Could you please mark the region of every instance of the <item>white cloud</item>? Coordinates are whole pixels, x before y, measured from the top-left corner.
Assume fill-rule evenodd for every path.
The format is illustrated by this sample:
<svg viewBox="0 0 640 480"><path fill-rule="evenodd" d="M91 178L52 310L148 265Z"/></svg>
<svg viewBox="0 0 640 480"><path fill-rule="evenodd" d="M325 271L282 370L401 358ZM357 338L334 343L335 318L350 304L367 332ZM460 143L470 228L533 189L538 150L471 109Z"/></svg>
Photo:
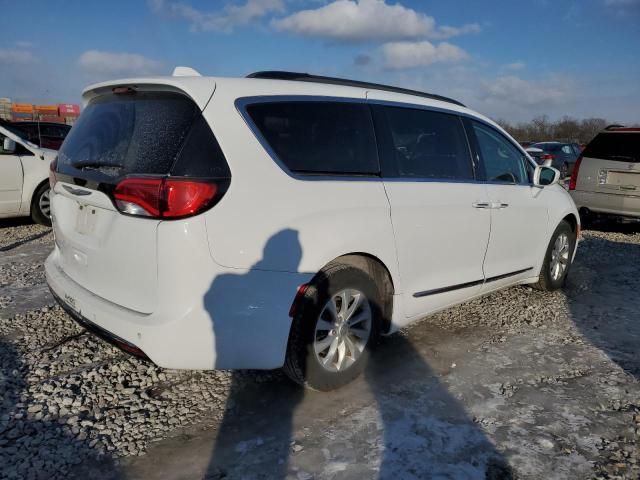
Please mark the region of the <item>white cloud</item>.
<svg viewBox="0 0 640 480"><path fill-rule="evenodd" d="M153 11L160 14L164 14L190 21L191 30L198 32L205 31L232 32L236 27L246 25L273 12L280 12L284 10L284 0L247 0L243 5L229 4L217 11L201 11L188 4L163 0L150 0L149 3Z"/></svg>
<svg viewBox="0 0 640 480"><path fill-rule="evenodd" d="M32 47L33 45L33 43L28 41L16 41L15 44L15 46L21 49L28 49Z"/></svg>
<svg viewBox="0 0 640 480"><path fill-rule="evenodd" d="M516 71L523 70L526 66L527 65L523 62L513 62L515 63L511 63L503 65L502 65L501 69L507 71Z"/></svg>
<svg viewBox="0 0 640 480"><path fill-rule="evenodd" d="M426 66L439 62L444 63L456 63L468 58L468 54L461 48L446 42L435 45L428 41L423 41L419 42L393 42L387 43L382 46L382 51L385 67L389 69L403 69Z"/></svg>
<svg viewBox="0 0 640 480"><path fill-rule="evenodd" d="M86 72L95 75L109 76L114 75L144 75L158 73L163 70L163 63L134 53L112 52L94 50L90 50L85 52L79 57L78 62L79 66Z"/></svg>
<svg viewBox="0 0 640 480"><path fill-rule="evenodd" d="M566 82L556 79L550 79L546 81L538 82L529 81L513 75L501 76L491 80L482 81L480 94L481 98L488 103L504 103L508 104L528 107L550 105L560 102L565 102L572 96L570 87Z"/></svg>
<svg viewBox="0 0 640 480"><path fill-rule="evenodd" d="M430 36L430 38L437 39L446 39L466 34L473 34L480 33L482 30L481 26L477 23L473 23L471 24L466 24L460 27L444 26L438 27Z"/></svg>
<svg viewBox="0 0 640 480"><path fill-rule="evenodd" d="M5 48L0 50L0 62L10 64L20 64L31 63L35 61L36 59L32 52L26 49L22 48Z"/></svg>
<svg viewBox="0 0 640 480"><path fill-rule="evenodd" d="M468 33L476 33L482 28L477 24L465 25L461 27L437 26L433 17L417 12L398 3L390 5L383 0L337 0L316 9L303 10L281 19L273 20L271 25L278 30L302 36L317 37L336 41L353 42L402 40L422 38L442 39Z"/></svg>

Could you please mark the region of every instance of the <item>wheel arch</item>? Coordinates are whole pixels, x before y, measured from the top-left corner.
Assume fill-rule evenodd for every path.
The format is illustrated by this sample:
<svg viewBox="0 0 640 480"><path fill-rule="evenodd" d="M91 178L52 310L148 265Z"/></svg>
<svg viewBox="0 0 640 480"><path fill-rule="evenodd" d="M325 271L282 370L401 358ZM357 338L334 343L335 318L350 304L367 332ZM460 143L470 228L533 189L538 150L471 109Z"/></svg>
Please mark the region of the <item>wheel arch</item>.
<svg viewBox="0 0 640 480"><path fill-rule="evenodd" d="M561 221L566 221L571 227L573 232L576 233L578 230L579 221L576 215L572 213L569 213L563 217Z"/></svg>
<svg viewBox="0 0 640 480"><path fill-rule="evenodd" d="M30 197L28 202L29 206L29 215L33 209L34 203L36 200L36 193L44 184L49 183L49 179L47 178L38 183L35 187L30 193Z"/></svg>

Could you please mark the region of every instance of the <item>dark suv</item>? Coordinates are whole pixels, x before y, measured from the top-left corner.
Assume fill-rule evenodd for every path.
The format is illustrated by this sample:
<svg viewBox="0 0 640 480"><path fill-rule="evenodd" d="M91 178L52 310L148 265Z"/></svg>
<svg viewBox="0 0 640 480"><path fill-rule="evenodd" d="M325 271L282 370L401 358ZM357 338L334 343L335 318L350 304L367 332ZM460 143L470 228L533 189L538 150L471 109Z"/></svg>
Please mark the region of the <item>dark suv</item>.
<svg viewBox="0 0 640 480"><path fill-rule="evenodd" d="M544 164L546 161L551 160L551 166L557 169L561 172L561 178L565 178L569 176L573 170L575 163L581 152L579 145L574 143L548 142L540 142L532 145L527 148L534 148L542 150L542 152L533 152L529 151L530 154L538 164Z"/></svg>

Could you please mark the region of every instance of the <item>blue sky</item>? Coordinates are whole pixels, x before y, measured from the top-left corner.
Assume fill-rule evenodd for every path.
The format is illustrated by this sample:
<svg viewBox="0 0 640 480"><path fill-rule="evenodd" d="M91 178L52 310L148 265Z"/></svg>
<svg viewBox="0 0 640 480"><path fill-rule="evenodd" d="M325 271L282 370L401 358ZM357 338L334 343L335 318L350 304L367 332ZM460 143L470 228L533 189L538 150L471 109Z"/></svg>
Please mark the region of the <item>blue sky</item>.
<svg viewBox="0 0 640 480"><path fill-rule="evenodd" d="M555 118L568 115L580 118L596 116L619 122L640 122L640 0L434 0L430 1L338 0L171 0L84 2L71 0L29 1L1 1L4 25L0 33L0 94L21 102L77 102L83 87L95 81L136 75L169 74L175 65L188 65L207 75L237 76L264 69L286 69L396 84L451 96L492 117L524 122L541 113Z"/></svg>

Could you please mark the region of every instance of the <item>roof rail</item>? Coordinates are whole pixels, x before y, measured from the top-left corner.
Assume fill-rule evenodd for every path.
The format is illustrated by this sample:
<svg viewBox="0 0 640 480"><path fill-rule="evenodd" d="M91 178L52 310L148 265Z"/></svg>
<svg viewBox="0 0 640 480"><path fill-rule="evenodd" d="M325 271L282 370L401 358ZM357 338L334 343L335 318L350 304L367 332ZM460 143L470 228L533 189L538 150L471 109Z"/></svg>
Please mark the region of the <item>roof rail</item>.
<svg viewBox="0 0 640 480"><path fill-rule="evenodd" d="M298 81L364 88L386 91L422 97L446 102L465 107L462 103L450 98L434 94L398 87L387 85L347 79L315 75L304 73L284 71L259 71L247 75L246 78Z"/></svg>
<svg viewBox="0 0 640 480"><path fill-rule="evenodd" d="M621 128L625 128L625 126L624 125L616 124L612 124L605 127L605 130L611 130Z"/></svg>

